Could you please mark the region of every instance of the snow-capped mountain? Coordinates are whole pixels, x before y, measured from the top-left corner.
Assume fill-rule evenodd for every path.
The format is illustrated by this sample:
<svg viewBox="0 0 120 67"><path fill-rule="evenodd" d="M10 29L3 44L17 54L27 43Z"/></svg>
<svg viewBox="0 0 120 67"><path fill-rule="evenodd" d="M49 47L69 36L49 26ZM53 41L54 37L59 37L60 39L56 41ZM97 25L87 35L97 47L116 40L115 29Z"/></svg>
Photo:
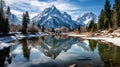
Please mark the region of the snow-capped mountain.
<svg viewBox="0 0 120 67"><path fill-rule="evenodd" d="M97 22L97 17L94 13L90 12L83 12L83 14L82 12L78 18L77 17L77 22L80 23L84 23L86 25L84 26L89 26L90 22L92 21Z"/></svg>
<svg viewBox="0 0 120 67"><path fill-rule="evenodd" d="M5 8L4 9L5 17L7 17L9 20L10 24L14 24L15 25L20 24L20 22L17 16L14 14L10 12L11 13L7 13L7 7L5 3L6 2L2 0L1 2L0 0L0 4L2 4L2 6L0 6L1 7Z"/></svg>
<svg viewBox="0 0 120 67"><path fill-rule="evenodd" d="M67 50L69 50L72 46L73 44L77 44L75 43L79 41L75 38L69 38L61 39L63 38L57 39L51 36L47 36L49 37L45 37L42 41L40 45L36 44L34 47L43 52L45 55L54 59L59 55L62 51L67 52ZM44 46L44 44L45 44L45 45Z"/></svg>
<svg viewBox="0 0 120 67"><path fill-rule="evenodd" d="M61 27L72 28L77 28L79 24L75 21L73 21L70 15L69 15L65 12L60 12L54 5L50 7L45 9L45 10L33 18L32 21L37 25L44 26L44 28L57 28Z"/></svg>
<svg viewBox="0 0 120 67"><path fill-rule="evenodd" d="M10 24L12 24L16 25L20 24L20 21L19 21L17 16L11 13L10 14L6 14L6 16L9 20Z"/></svg>

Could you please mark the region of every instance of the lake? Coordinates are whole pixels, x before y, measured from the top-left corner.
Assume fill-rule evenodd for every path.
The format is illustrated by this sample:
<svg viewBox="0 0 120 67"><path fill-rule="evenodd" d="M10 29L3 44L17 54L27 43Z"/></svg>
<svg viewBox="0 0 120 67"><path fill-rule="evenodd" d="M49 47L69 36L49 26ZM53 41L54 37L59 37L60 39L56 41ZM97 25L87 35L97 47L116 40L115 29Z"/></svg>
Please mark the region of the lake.
<svg viewBox="0 0 120 67"><path fill-rule="evenodd" d="M78 67L120 67L120 47L115 46L111 43L107 44L99 42L100 41L90 40L84 40L79 37L69 37L62 35L60 36L47 36L39 38L24 39L19 41L18 40L13 42L15 45L10 46L0 50L0 67L68 67L71 65L76 64L77 66Z"/></svg>

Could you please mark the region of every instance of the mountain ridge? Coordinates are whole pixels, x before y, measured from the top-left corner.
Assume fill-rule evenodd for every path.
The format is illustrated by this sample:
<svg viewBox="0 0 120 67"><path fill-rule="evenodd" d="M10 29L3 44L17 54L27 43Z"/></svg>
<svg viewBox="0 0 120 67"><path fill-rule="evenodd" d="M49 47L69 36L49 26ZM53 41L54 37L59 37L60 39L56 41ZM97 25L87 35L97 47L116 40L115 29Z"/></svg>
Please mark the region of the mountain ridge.
<svg viewBox="0 0 120 67"><path fill-rule="evenodd" d="M0 5L1 3L0 8L3 8L4 10L5 17L8 18L9 22L9 24L13 24L16 25L20 24L20 22L17 16L11 12L7 13L8 6L6 6L6 4L4 0L2 0L1 2L0 0ZM10 9L10 8L9 7L9 9Z"/></svg>
<svg viewBox="0 0 120 67"><path fill-rule="evenodd" d="M72 20L71 16L68 14L66 13L68 12L63 12L63 13L58 10L53 4L51 7L47 8L39 14L32 19L32 20L36 25L43 26L48 29L49 28L57 28L64 27L69 28L73 28L74 29L79 27L77 26L81 25L76 22L77 21Z"/></svg>
<svg viewBox="0 0 120 67"><path fill-rule="evenodd" d="M98 19L96 15L92 12L88 11L81 13L77 19L75 20L79 23L84 23L86 25L84 26L89 26L90 22L93 21L96 23Z"/></svg>

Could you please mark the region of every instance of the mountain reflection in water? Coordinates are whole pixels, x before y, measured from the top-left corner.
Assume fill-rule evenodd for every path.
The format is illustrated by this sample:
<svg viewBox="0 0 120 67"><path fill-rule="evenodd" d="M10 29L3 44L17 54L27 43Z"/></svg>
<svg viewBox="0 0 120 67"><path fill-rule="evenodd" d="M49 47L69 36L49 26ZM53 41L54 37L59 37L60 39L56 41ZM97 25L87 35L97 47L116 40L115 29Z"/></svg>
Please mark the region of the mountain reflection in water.
<svg viewBox="0 0 120 67"><path fill-rule="evenodd" d="M36 38L28 39L24 39L20 41L16 41L15 45L5 48L1 50L0 51L0 67L68 67L73 64L75 64L79 67L109 67L120 66L120 47L115 46L108 44L100 43L96 41L92 40L83 40L80 38L75 37L59 36L45 36L47 37Z"/></svg>

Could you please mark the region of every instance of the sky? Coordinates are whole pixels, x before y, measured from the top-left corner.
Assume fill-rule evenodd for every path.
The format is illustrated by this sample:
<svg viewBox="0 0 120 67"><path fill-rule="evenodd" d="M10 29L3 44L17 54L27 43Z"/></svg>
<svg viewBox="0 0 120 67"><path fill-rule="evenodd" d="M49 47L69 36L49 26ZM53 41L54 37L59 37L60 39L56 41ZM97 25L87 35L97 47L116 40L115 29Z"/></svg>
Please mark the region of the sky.
<svg viewBox="0 0 120 67"><path fill-rule="evenodd" d="M105 2L105 0L5 0L7 6L10 6L12 13L16 14L18 16L22 16L23 12L28 11L30 15L30 19L31 18L35 16L45 9L46 8L50 7L50 6L54 5L61 11L62 11L66 12L72 16L72 18L77 18L80 14L81 13L86 11L90 11L97 15L98 17L99 15L101 10L104 6ZM114 0L110 0L111 5L111 7L114 2Z"/></svg>

